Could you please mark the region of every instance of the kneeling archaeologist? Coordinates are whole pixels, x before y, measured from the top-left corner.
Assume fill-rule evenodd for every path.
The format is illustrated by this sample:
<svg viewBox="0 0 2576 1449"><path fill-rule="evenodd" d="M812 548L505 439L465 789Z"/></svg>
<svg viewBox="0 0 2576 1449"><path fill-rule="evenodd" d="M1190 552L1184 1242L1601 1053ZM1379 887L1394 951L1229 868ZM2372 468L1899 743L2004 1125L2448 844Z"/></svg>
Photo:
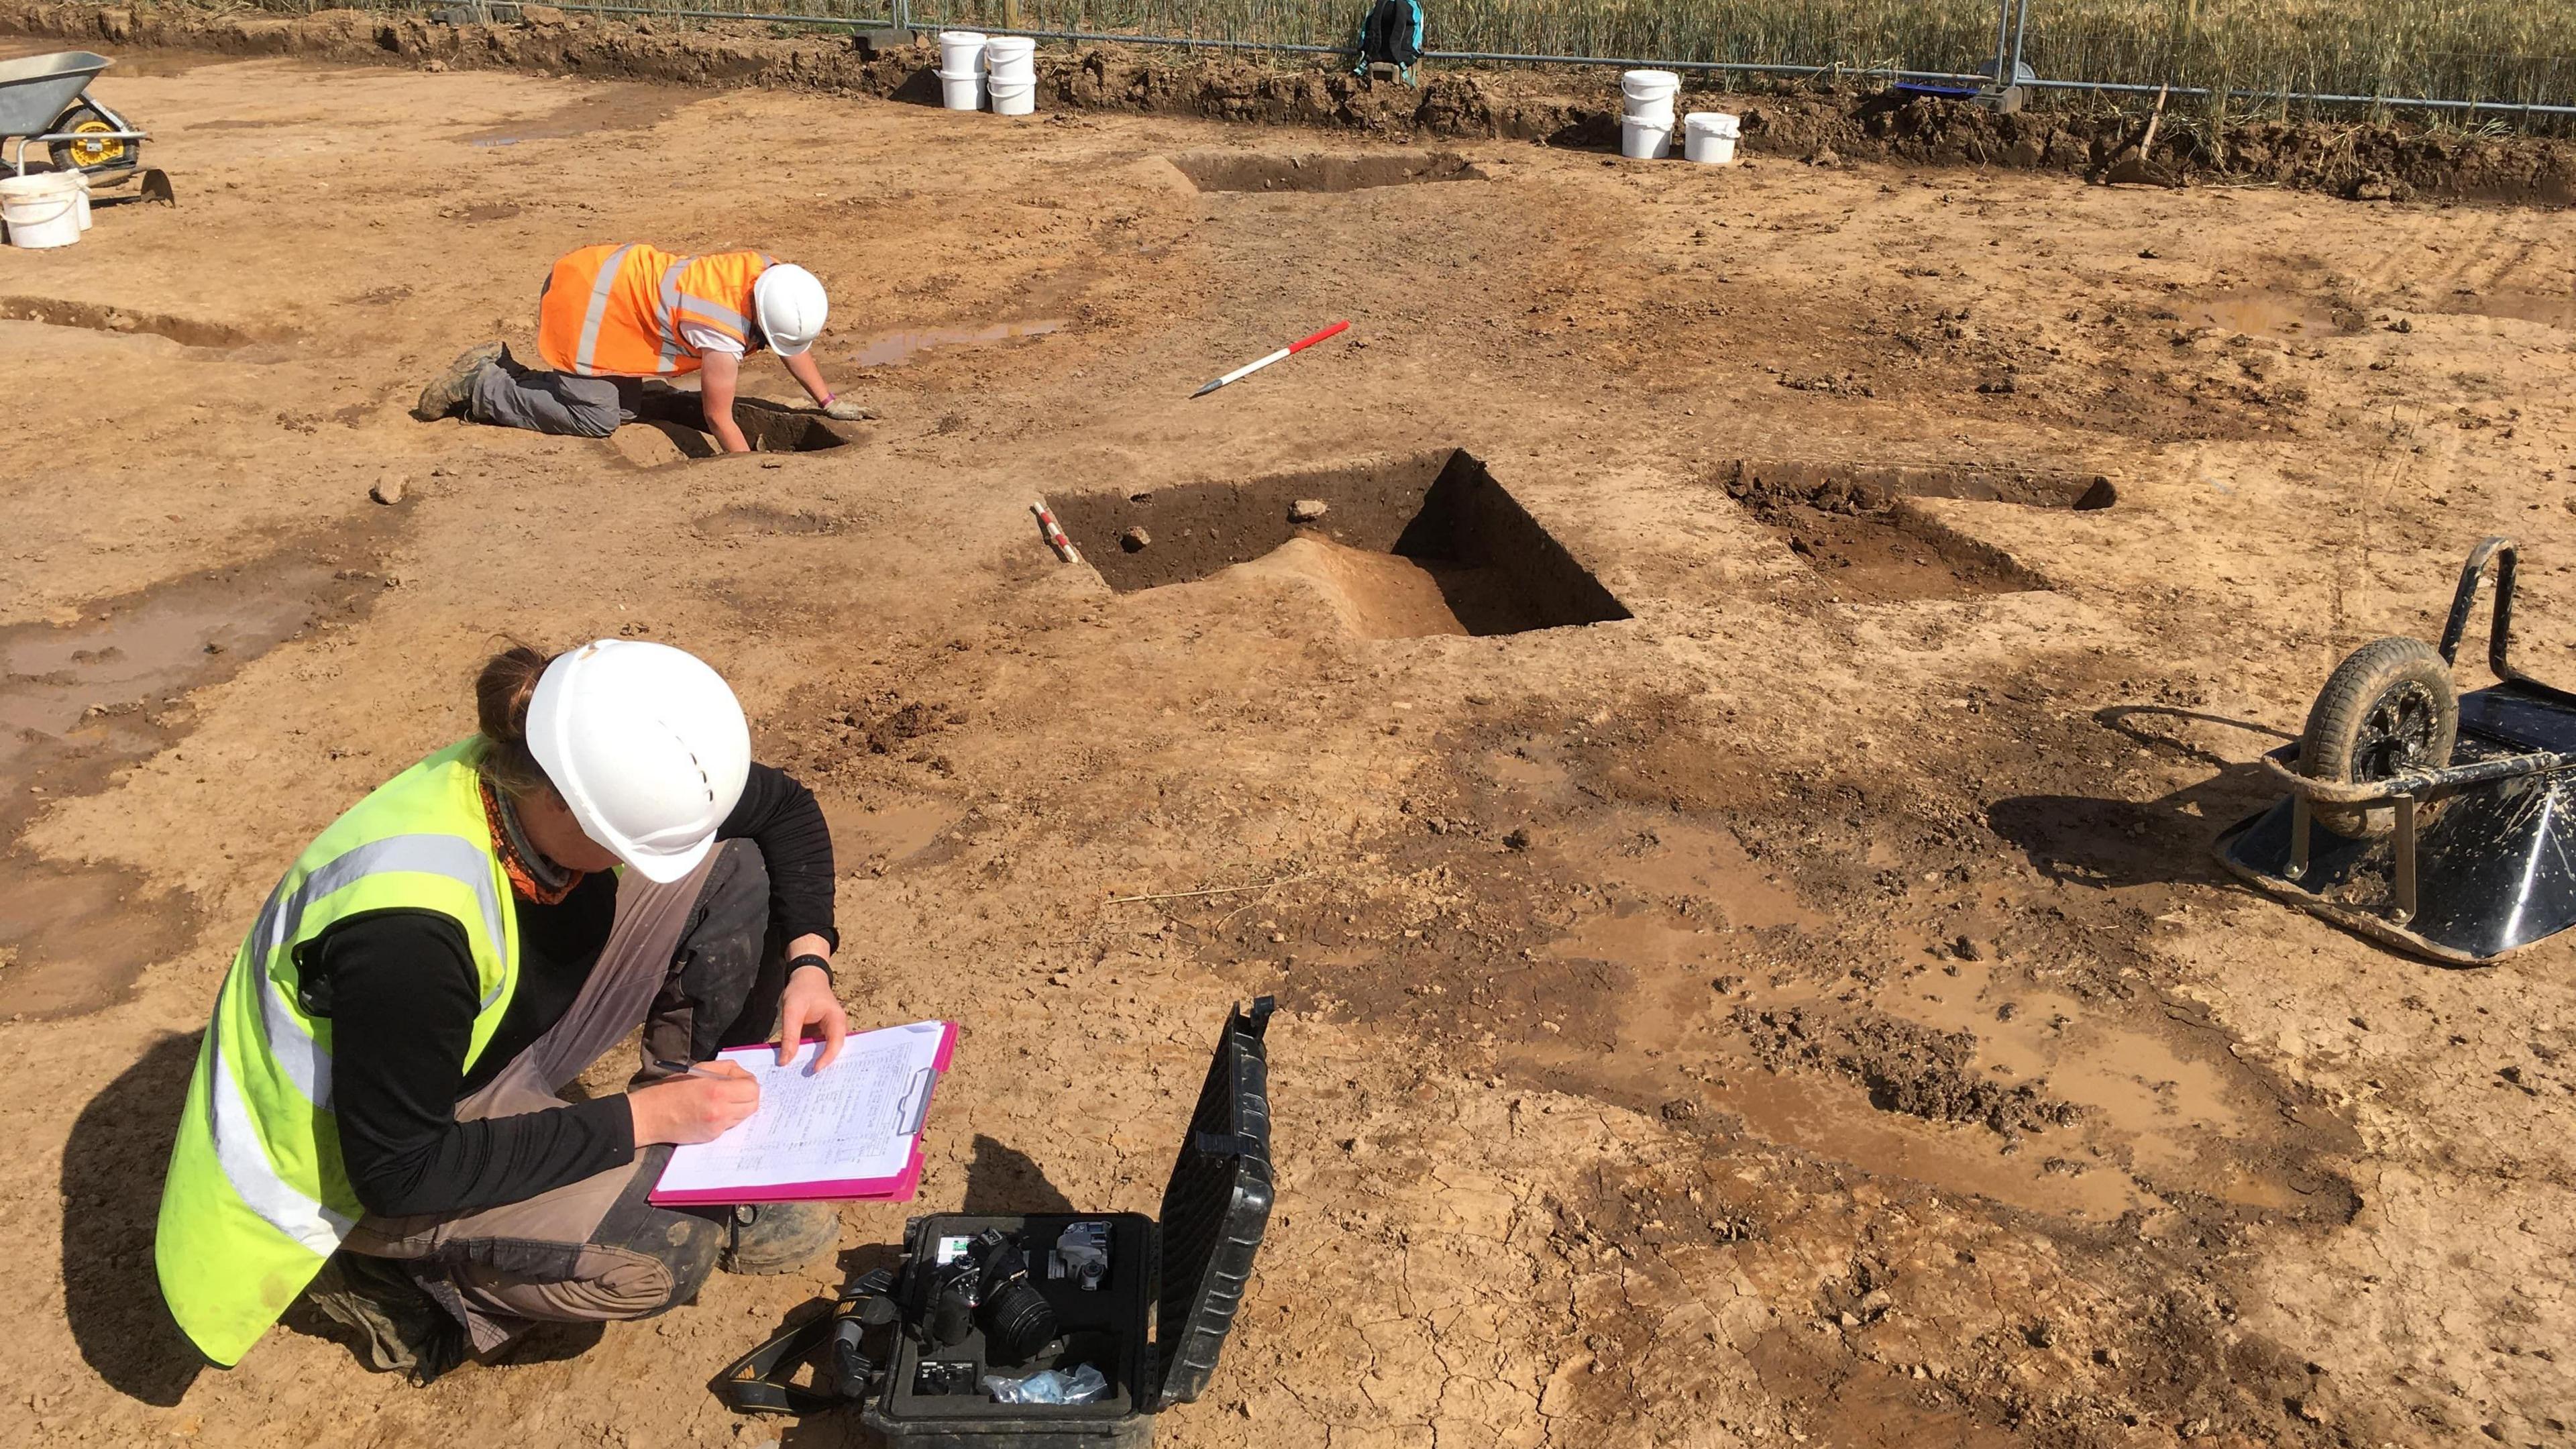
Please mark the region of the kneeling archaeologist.
<svg viewBox="0 0 2576 1449"><path fill-rule="evenodd" d="M828 826L812 795L788 775L751 761L745 716L724 680L695 657L657 643L602 641L551 658L517 647L487 661L475 686L479 732L415 764L353 806L301 853L275 888L225 977L195 1065L160 1208L154 1255L163 1297L181 1328L214 1363L233 1365L300 1295L363 1337L376 1366L431 1379L469 1352L491 1353L533 1323L646 1318L692 1298L711 1271L787 1272L837 1245L838 1213L819 1204L670 1212L647 1201L673 1144L707 1141L756 1110L757 1086L730 1062L680 1074L723 1048L820 1031L835 1057L848 1027L830 979L834 876ZM559 1093L641 1024L644 1064L625 1093L567 1102Z"/></svg>
<svg viewBox="0 0 2576 1449"><path fill-rule="evenodd" d="M704 425L727 453L751 451L733 415L741 362L750 353L772 350L825 415L846 420L869 419L873 412L831 391L809 351L828 320L828 299L821 283L809 270L747 250L681 258L640 243L587 246L556 261L540 297L538 346L550 372L524 367L497 341L466 350L425 387L412 412L427 422L461 413L475 422L567 436L604 437L636 417L644 380L699 373Z"/></svg>

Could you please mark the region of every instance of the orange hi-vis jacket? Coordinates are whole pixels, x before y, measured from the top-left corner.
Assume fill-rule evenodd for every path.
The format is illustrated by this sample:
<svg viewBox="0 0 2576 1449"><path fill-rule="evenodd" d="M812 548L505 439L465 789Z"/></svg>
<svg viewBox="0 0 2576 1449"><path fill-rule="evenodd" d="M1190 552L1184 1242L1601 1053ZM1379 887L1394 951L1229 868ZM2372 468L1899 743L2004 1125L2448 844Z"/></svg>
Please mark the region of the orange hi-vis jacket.
<svg viewBox="0 0 2576 1449"><path fill-rule="evenodd" d="M562 257L553 267L540 304L539 350L550 368L582 376L645 377L683 374L699 370L700 356L680 337L682 323L719 332L749 347L754 283L774 261L764 254L743 250L682 259L642 243L590 245Z"/></svg>

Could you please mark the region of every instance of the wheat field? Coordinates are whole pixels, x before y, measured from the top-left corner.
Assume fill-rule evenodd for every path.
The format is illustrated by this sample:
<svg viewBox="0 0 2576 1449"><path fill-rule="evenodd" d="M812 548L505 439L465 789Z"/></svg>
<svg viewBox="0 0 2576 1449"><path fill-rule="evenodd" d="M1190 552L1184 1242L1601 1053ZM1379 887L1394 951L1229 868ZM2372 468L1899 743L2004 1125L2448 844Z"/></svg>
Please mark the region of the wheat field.
<svg viewBox="0 0 2576 1449"><path fill-rule="evenodd" d="M2500 104L2576 105L2576 0L2028 0L2023 60L2042 79L2243 93L2226 110L2240 114L2302 109L2266 100L2288 92L2374 98L2421 97ZM1987 73L1999 48L1998 0L1427 0L1426 46L1433 51L1821 68L1847 75ZM1259 47L1349 48L1368 0L906 0L911 24L1172 37ZM617 8L867 21L891 18L895 0L600 0ZM455 0L356 0L372 9L425 8ZM317 9L335 0L252 0L278 9ZM1750 70L1724 80L1759 80Z"/></svg>
<svg viewBox="0 0 2576 1449"><path fill-rule="evenodd" d="M2286 91L2576 105L2576 5L2562 0L2031 0L2023 58L2041 77L2270 93ZM1972 72L1990 67L1997 43L1998 7L1986 0L1430 0L1426 39L1433 51L1627 57L1680 61L1823 66L1856 71ZM1362 0L914 0L914 21L1151 34L1262 43L1345 45L1355 29Z"/></svg>

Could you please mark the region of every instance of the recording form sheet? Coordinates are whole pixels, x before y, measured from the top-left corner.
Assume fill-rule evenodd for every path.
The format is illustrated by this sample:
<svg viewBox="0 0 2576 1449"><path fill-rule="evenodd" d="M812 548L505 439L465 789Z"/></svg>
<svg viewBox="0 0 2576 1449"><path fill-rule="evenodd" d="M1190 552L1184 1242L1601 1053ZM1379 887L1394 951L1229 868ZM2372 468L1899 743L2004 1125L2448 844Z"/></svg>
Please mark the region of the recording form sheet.
<svg viewBox="0 0 2576 1449"><path fill-rule="evenodd" d="M719 1054L756 1078L761 1103L753 1115L708 1143L676 1147L651 1197L659 1203L908 1197L919 1170L918 1138L931 1094L954 1046L954 1024L932 1021L851 1034L831 1066L816 1069L823 1043L807 1040L783 1066L773 1045L739 1048Z"/></svg>

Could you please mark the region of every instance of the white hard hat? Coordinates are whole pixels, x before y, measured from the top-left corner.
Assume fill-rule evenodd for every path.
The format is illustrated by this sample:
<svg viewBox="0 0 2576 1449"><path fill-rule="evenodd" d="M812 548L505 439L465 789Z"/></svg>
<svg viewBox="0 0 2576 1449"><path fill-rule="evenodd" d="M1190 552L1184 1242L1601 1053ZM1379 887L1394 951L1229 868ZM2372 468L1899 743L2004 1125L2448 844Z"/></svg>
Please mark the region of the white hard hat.
<svg viewBox="0 0 2576 1449"><path fill-rule="evenodd" d="M809 271L792 263L767 266L755 280L753 298L756 316L772 350L782 358L806 353L826 325L829 303L822 283Z"/></svg>
<svg viewBox="0 0 2576 1449"><path fill-rule="evenodd" d="M735 695L711 667L682 650L651 642L601 640L567 652L548 665L534 691L527 714L528 747L586 835L652 882L674 882L693 870L712 846L715 832L740 799L750 760L747 723Z"/></svg>

